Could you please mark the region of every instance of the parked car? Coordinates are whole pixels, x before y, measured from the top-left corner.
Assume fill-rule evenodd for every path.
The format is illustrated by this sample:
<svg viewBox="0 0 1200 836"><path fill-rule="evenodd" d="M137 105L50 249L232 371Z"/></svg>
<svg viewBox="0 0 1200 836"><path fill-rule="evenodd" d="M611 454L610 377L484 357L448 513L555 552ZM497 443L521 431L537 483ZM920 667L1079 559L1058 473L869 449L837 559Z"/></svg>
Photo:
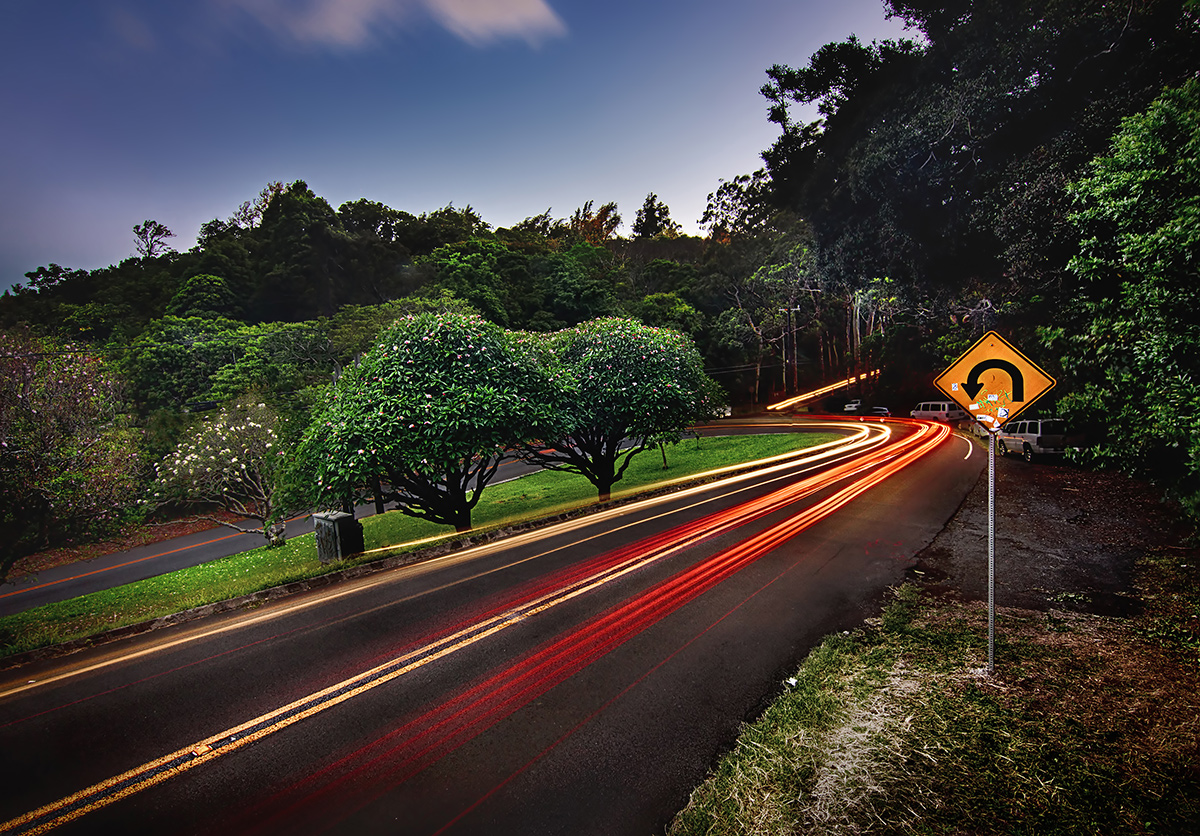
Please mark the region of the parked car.
<svg viewBox="0 0 1200 836"><path fill-rule="evenodd" d="M856 413L860 411L862 407L862 403L861 399L854 399L844 404L843 411L847 413Z"/></svg>
<svg viewBox="0 0 1200 836"><path fill-rule="evenodd" d="M910 413L913 418L938 421L948 423L964 420L968 417L966 412L953 402L943 401L921 402Z"/></svg>
<svg viewBox="0 0 1200 836"><path fill-rule="evenodd" d="M1007 455L1011 452L1019 454L1028 462L1033 460L1034 456L1045 455L1062 455L1068 446L1066 422L1060 419L1021 419L1004 424L997 436L997 449L1001 455Z"/></svg>
<svg viewBox="0 0 1200 836"><path fill-rule="evenodd" d="M870 413L875 416L886 417L890 416L890 411L887 407L879 406L871 407Z"/></svg>

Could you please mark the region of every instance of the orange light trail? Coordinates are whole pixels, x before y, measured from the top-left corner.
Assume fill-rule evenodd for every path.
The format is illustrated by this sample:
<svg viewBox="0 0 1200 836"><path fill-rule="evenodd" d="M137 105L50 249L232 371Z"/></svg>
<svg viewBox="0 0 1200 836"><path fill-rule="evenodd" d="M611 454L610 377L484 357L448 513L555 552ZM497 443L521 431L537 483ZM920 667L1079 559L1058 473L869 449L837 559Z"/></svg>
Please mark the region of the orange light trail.
<svg viewBox="0 0 1200 836"><path fill-rule="evenodd" d="M783 410L802 403L812 400L840 389L846 388L858 382L877 377L881 370L877 369L860 375L853 376L825 387L807 392L768 406L767 410Z"/></svg>
<svg viewBox="0 0 1200 836"><path fill-rule="evenodd" d="M300 820L310 824L328 815L345 816L348 809L365 806L396 785L408 780L622 644L770 552L931 451L949 436L949 427L924 423L915 435L873 456L870 464L854 462L761 499L711 516L700 522L725 530L777 509L802 496L867 470L871 472L795 515L712 556L578 626L500 672L478 682L446 702L412 720L257 806L246 818L256 824L259 833L277 832ZM623 555L660 541L663 551L678 551L667 543L675 536L697 533L692 523L614 553ZM327 803L334 798L340 812L334 813ZM794 492L791 501L782 497Z"/></svg>
<svg viewBox="0 0 1200 836"><path fill-rule="evenodd" d="M593 662L934 449L950 434L947 426L929 422L901 420L918 428L911 436L783 488L598 557L583 568L570 569L479 617L365 672L0 825L0 832L39 833L167 780L342 703L645 566L786 507L800 499L849 479L855 480L815 504L728 549L711 556L559 637L506 669L486 679L262 805L277 811L253 817L264 826L300 811L310 818L313 804L351 782L361 804L423 770ZM302 796L289 804L281 795ZM317 789L304 789L319 781L327 782Z"/></svg>

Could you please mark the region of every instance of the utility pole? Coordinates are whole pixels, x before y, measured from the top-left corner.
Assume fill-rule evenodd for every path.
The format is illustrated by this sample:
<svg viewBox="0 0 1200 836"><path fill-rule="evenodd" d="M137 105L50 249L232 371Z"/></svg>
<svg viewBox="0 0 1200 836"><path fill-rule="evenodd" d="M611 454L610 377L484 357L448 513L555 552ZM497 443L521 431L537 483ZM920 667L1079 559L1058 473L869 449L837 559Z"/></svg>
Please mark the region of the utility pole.
<svg viewBox="0 0 1200 836"><path fill-rule="evenodd" d="M795 328L792 317L793 312L799 313L804 309L800 307L787 307L777 309L786 314L787 329L783 335L784 355L784 392L785 396L791 391L798 391L798 346L795 335ZM789 368L787 344L790 337L791 343L791 379L789 388L788 372Z"/></svg>

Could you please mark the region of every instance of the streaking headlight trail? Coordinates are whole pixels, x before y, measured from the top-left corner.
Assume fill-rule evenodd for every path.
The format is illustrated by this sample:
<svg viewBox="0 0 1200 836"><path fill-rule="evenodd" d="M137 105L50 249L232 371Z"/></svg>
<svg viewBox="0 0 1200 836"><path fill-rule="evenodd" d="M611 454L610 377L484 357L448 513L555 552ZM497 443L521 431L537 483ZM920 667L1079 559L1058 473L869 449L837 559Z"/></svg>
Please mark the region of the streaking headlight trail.
<svg viewBox="0 0 1200 836"><path fill-rule="evenodd" d="M714 512L557 572L491 607L488 611L409 647L386 662L0 825L0 833L41 833L203 765L477 643L492 640L507 629L612 582L644 566L681 554L691 547L773 514L823 490L829 495L736 544L683 569L667 579L558 636L498 673L487 676L446 702L412 720L308 780L320 785L292 788L303 795L292 802L276 798L275 813L289 816L350 783L364 799L412 776L617 647L936 448L951 432L945 425L902 420L917 431L895 442L889 427L873 424L849 442L861 455L727 509ZM767 480L793 464L783 460L764 469L730 478L732 482ZM807 450L815 459L832 458L845 450L846 441ZM693 488L670 495L675 499L703 489ZM492 552L503 544L480 547Z"/></svg>

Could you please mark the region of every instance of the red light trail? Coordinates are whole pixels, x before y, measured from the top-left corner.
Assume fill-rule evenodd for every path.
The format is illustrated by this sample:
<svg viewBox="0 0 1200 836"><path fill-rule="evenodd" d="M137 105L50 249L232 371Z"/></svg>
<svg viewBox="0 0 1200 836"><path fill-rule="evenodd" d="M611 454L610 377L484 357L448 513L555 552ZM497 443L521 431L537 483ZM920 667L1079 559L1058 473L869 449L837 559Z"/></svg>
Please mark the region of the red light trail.
<svg viewBox="0 0 1200 836"><path fill-rule="evenodd" d="M424 713L255 808L251 821L269 830L283 820L300 814L310 826L320 814L344 815L356 804L361 806L413 776L533 700L934 449L950 434L946 426L914 421L898 421L916 428L914 434L796 483L569 568L494 602L486 611L411 645L383 664L57 802L0 825L0 832L41 832L215 759L477 642L642 567L780 510L825 489L834 491L812 505L718 553L680 571L651 588L579 625L503 670L482 679L435 708ZM337 792L337 812L322 802Z"/></svg>
<svg viewBox="0 0 1200 836"><path fill-rule="evenodd" d="M640 552L647 559L651 542L673 552L693 543L674 545L674 537L708 536L760 517L814 491L871 468L877 469L797 514L681 572L633 598L584 623L503 670L479 682L449 700L347 756L262 805L254 817L260 832L273 832L298 816L311 826L322 814L343 817L348 809L364 806L392 787L401 784L604 655L826 517L933 449L949 435L949 427L924 425L918 433L893 447L756 500L598 558L620 565L627 554ZM327 803L336 797L337 813ZM276 812L262 816L272 806Z"/></svg>

